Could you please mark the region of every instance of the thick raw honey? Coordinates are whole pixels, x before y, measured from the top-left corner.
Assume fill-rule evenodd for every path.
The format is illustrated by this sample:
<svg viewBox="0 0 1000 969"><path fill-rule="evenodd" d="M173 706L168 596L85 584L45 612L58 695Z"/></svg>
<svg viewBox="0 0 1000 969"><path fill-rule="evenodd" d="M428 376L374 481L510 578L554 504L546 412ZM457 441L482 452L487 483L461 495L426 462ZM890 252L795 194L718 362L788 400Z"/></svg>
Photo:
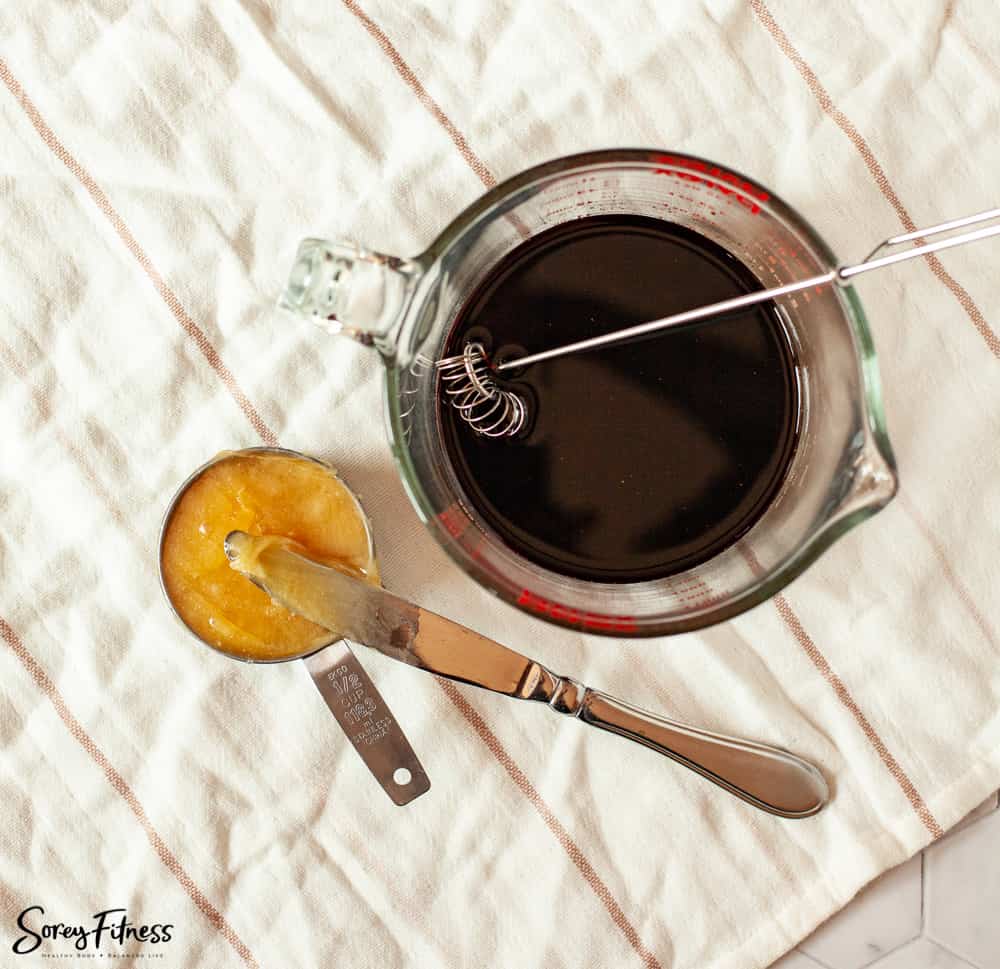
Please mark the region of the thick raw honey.
<svg viewBox="0 0 1000 969"><path fill-rule="evenodd" d="M355 497L329 468L303 457L277 452L239 452L222 456L199 475L179 497L166 524L161 547L161 570L166 591L179 616L198 636L221 651L247 660L275 660L306 653L330 641L330 632L289 612L230 566L224 550L225 536L236 529L255 536L268 535L290 539L311 559L341 568L377 584L378 573L367 521Z"/></svg>

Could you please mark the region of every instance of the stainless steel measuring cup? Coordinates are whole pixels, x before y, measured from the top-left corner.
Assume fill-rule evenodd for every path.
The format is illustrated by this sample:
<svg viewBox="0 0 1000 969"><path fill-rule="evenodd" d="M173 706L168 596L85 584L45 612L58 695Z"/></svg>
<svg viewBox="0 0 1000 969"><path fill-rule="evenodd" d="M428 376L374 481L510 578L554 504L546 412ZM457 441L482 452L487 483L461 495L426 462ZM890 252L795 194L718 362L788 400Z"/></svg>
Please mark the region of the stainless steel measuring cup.
<svg viewBox="0 0 1000 969"><path fill-rule="evenodd" d="M275 663L301 659L330 710L367 766L394 803L403 806L428 791L431 785L428 776L392 713L360 663L346 640L332 640L308 654L265 660L253 659L227 652L204 639L188 625L175 607L164 579L162 563L164 537L173 514L181 498L192 484L209 468L234 455L275 454L305 460L317 464L338 480L351 496L365 525L370 554L374 557L374 541L369 520L358 498L329 465L311 456L287 449L261 447L220 454L196 469L180 486L169 503L160 526L157 560L161 589L171 611L183 628L205 646L230 658L251 663Z"/></svg>

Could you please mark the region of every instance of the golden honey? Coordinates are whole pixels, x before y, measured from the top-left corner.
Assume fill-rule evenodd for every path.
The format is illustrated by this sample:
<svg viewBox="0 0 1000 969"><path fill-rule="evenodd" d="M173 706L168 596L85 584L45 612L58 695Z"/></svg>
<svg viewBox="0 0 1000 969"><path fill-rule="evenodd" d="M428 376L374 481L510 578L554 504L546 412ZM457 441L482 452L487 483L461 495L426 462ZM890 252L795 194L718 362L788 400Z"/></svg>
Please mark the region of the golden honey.
<svg viewBox="0 0 1000 969"><path fill-rule="evenodd" d="M305 555L324 564L335 566L377 583L378 571L366 518L355 497L329 468L303 457L277 452L236 452L223 455L199 474L177 499L166 524L161 545L161 571L166 592L179 616L199 637L225 653L251 660L276 660L308 652L330 641L330 632L291 613L231 567L224 550L225 536L236 529L254 536L279 536L293 541Z"/></svg>

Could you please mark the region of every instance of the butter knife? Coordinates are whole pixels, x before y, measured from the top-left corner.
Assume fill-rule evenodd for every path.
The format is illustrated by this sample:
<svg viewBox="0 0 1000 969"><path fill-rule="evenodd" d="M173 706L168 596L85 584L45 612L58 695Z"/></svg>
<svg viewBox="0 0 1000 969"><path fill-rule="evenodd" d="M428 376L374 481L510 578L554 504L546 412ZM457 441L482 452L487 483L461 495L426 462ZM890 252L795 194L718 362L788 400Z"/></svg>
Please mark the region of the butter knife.
<svg viewBox="0 0 1000 969"><path fill-rule="evenodd" d="M555 711L641 744L680 763L757 808L785 818L804 818L818 813L828 801L829 789L821 773L805 760L780 748L722 735L654 715L566 677L559 676L524 655L377 587L301 556L280 541L233 532L226 537L226 553L232 565L287 608L341 636L374 649L395 660L453 680L517 698L545 702Z"/></svg>

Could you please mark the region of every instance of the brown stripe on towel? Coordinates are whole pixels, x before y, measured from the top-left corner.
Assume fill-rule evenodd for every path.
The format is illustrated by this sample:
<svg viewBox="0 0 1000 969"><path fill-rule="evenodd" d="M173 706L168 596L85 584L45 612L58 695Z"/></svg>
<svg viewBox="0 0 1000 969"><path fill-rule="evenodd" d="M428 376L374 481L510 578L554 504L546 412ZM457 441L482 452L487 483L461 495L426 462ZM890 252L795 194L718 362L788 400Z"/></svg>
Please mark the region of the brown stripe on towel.
<svg viewBox="0 0 1000 969"><path fill-rule="evenodd" d="M496 177L478 155L474 152L461 132L430 94L380 26L369 17L354 0L342 0L346 7L362 24L386 55L404 81L413 91L420 102L445 130L467 164L480 179L486 188L491 189L498 183ZM504 216L523 238L527 239L531 232L516 213L508 213Z"/></svg>
<svg viewBox="0 0 1000 969"><path fill-rule="evenodd" d="M752 9L783 53L787 56L801 76L825 113L830 116L857 149L881 192L896 212L907 232L918 229L908 210L901 201L869 144L853 123L837 106L813 70L798 51L770 12L763 0L749 0ZM936 255L931 254L924 257L935 276L944 284L955 297L993 354L1000 359L1000 337L995 333L970 295L945 268Z"/></svg>
<svg viewBox="0 0 1000 969"><path fill-rule="evenodd" d="M922 796L866 716L841 678L835 673L822 652L813 640L783 594L779 593L771 600L786 626L816 668L832 688L839 701L849 711L887 770L897 783L917 815L935 840L941 837L944 831L927 806ZM760 574L763 569L753 553L743 542L738 547L753 574Z"/></svg>
<svg viewBox="0 0 1000 969"><path fill-rule="evenodd" d="M482 740L507 772L515 784L537 811L608 912L614 924L618 927L649 969L661 969L661 965L654 954L646 948L634 927L606 885L570 834L549 807L533 785L480 715L451 681L439 679L439 684L452 702L469 722Z"/></svg>
<svg viewBox="0 0 1000 969"><path fill-rule="evenodd" d="M20 105L38 134L46 145L84 187L94 202L111 223L117 234L140 265L159 295L183 329L192 339L260 437L270 446L277 445L277 437L251 403L205 333L187 312L176 295L165 281L106 195L93 178L59 140L4 61L0 58L0 79Z"/></svg>
<svg viewBox="0 0 1000 969"><path fill-rule="evenodd" d="M899 785L910 804L934 839L940 838L944 832L913 783L888 749L885 743L864 714L840 678L834 673L827 660L806 631L783 595L779 593L774 599L774 603L783 620L821 674L833 688L839 700L852 714L865 735L876 751L886 768Z"/></svg>
<svg viewBox="0 0 1000 969"><path fill-rule="evenodd" d="M70 710L57 686L31 654L10 625L0 616L0 635L42 692L48 699L70 733L104 773L109 783L125 801L139 823L160 860L181 885L192 901L235 950L247 967L259 969L259 965L249 949L225 918L207 898L193 880L153 826L145 810L126 780L111 763Z"/></svg>
<svg viewBox="0 0 1000 969"><path fill-rule="evenodd" d="M487 166L471 148L461 132L427 91L419 79L384 32L361 8L354 0L343 0L345 6L362 24L386 55L407 85L411 88L421 103L432 115L445 130L465 161L486 187L491 189L498 181Z"/></svg>

